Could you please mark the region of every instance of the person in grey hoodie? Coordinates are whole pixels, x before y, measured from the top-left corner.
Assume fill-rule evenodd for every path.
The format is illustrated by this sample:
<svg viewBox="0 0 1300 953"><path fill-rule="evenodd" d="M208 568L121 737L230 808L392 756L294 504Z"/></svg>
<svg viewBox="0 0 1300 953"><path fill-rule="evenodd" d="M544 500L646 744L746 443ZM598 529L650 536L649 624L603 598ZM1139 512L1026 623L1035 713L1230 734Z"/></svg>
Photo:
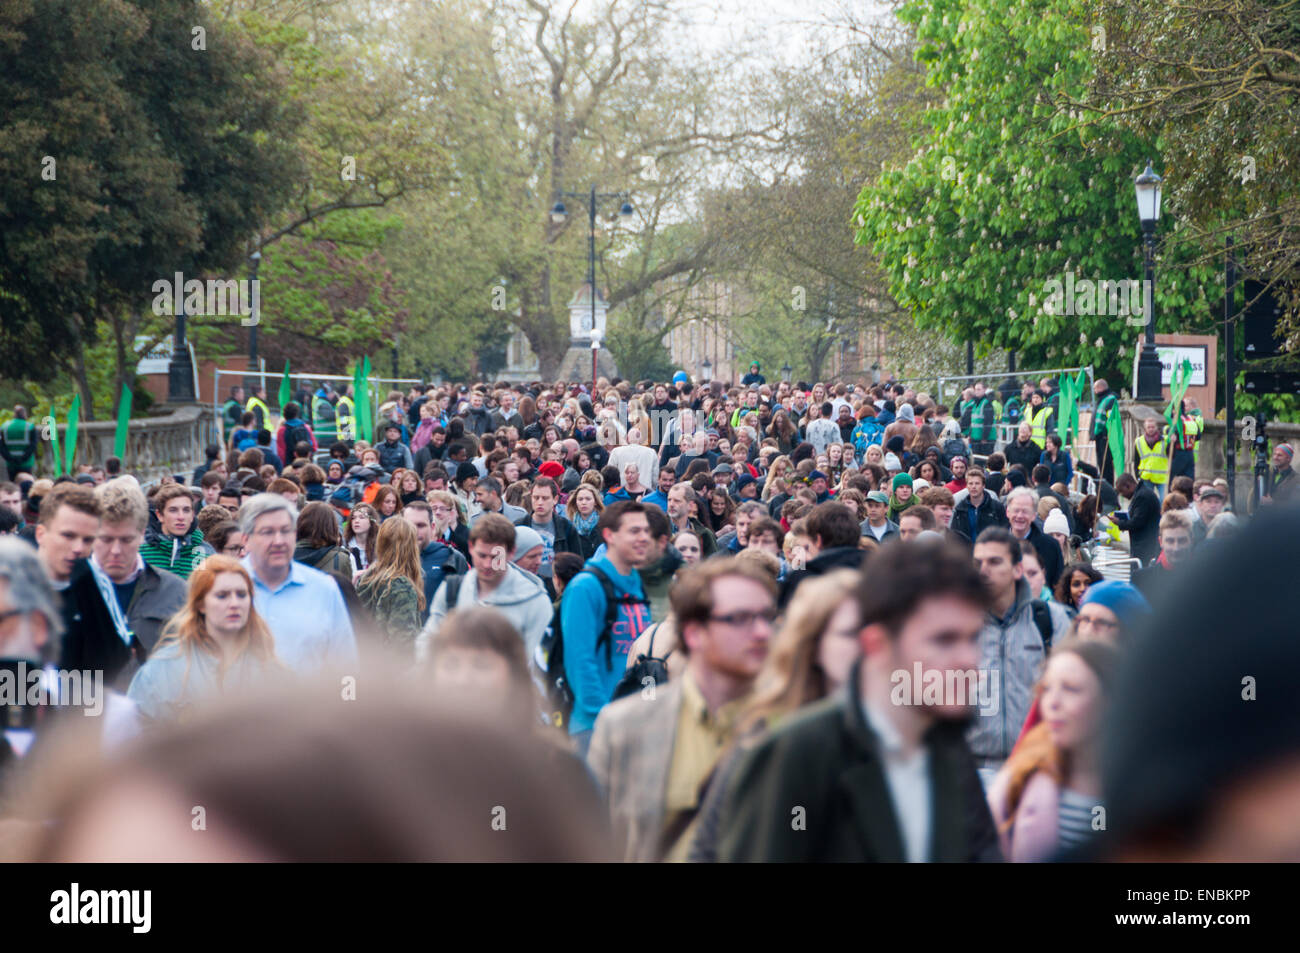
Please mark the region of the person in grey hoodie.
<svg viewBox="0 0 1300 953"><path fill-rule="evenodd" d="M448 585L445 580L434 597L428 620L416 640L416 660L421 663L428 658L432 642L443 620L452 609L485 606L500 610L520 633L529 660L534 658L552 619L553 604L541 579L509 561L515 548L516 527L500 514L486 513L470 529L469 540L472 568L462 577L458 577L456 597L452 605L448 605Z"/></svg>
<svg viewBox="0 0 1300 953"><path fill-rule="evenodd" d="M1028 581L1023 578L1021 542L1004 527L990 527L981 532L974 546L974 559L993 599L980 634L980 694L978 715L968 732L968 743L986 783L1011 753L1033 702L1033 691L1050 644L1063 638L1069 627L1069 619L1061 605L1033 600ZM1050 640L1044 638L1043 628L1050 625Z"/></svg>

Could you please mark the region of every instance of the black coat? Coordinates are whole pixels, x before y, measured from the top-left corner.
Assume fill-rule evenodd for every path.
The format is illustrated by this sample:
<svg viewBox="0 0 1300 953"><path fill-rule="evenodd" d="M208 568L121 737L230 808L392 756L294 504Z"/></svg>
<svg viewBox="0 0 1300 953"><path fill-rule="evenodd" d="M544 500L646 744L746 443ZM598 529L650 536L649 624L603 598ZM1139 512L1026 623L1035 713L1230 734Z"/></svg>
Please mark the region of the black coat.
<svg viewBox="0 0 1300 953"><path fill-rule="evenodd" d="M1005 527L1009 525L1003 505L986 490L982 501L978 509L975 533L971 534L969 519L969 513L973 507L969 495L961 500L954 508L950 528L968 543L972 545L981 532L990 527L995 526Z"/></svg>
<svg viewBox="0 0 1300 953"><path fill-rule="evenodd" d="M1149 484L1140 481L1129 505L1127 518L1112 514L1111 518L1119 529L1130 533L1130 552L1132 556L1141 560L1144 566L1159 554L1159 538L1160 502L1156 491Z"/></svg>
<svg viewBox="0 0 1300 953"><path fill-rule="evenodd" d="M860 569L866 555L865 551L855 546L828 548L809 561L805 568L791 572L782 585L780 605L784 606L788 603L798 585L807 578L820 576L841 568Z"/></svg>
<svg viewBox="0 0 1300 953"><path fill-rule="evenodd" d="M1003 449L1003 454L1006 459L1008 473L1011 466L1018 463L1025 467L1027 483L1030 480L1034 466L1038 464L1043 451L1031 439L1025 447L1021 447L1017 441L1010 442Z"/></svg>
<svg viewBox="0 0 1300 953"><path fill-rule="evenodd" d="M1035 548L1045 575L1047 588L1054 588L1064 570L1065 561L1060 546L1057 541L1043 532L1040 521L1036 521L1031 524L1027 539L1021 541L1031 543Z"/></svg>
<svg viewBox="0 0 1300 953"><path fill-rule="evenodd" d="M865 721L859 685L860 662L854 666L845 690L796 712L752 748L743 753L724 795L718 859L724 862L903 862L907 855L880 754L878 738ZM936 721L923 738L929 753L929 777L932 790L930 862L1001 861L998 837L965 735L963 721ZM802 807L802 817L791 812Z"/></svg>
<svg viewBox="0 0 1300 953"><path fill-rule="evenodd" d="M582 540L577 528L557 508L553 513L555 532L554 549L555 553L569 552L580 556L584 555ZM526 516L515 521L515 525L532 528L534 524L531 511Z"/></svg>
<svg viewBox="0 0 1300 953"><path fill-rule="evenodd" d="M135 671L159 641L164 624L185 604L187 585L178 575L147 565L137 581L127 613L127 620L133 634L130 648L118 634L87 560L81 560L74 566L69 587L63 593L64 630L59 667L69 670L102 670L107 687L124 691Z"/></svg>

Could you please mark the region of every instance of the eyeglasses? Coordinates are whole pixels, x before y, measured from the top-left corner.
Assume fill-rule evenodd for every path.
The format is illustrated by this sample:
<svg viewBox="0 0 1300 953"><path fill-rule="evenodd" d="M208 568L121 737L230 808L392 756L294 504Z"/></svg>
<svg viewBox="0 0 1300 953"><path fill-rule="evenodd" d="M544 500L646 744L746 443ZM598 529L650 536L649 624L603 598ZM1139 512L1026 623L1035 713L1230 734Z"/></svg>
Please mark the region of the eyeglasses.
<svg viewBox="0 0 1300 953"><path fill-rule="evenodd" d="M1077 619L1077 623L1080 628L1086 624L1100 630L1108 631L1117 629L1121 626L1117 621L1113 621L1091 616L1079 615Z"/></svg>
<svg viewBox="0 0 1300 953"><path fill-rule="evenodd" d="M775 622L779 615L775 607L759 611L743 610L723 615L710 615L709 619L736 628L750 628L757 620L761 619L770 625Z"/></svg>

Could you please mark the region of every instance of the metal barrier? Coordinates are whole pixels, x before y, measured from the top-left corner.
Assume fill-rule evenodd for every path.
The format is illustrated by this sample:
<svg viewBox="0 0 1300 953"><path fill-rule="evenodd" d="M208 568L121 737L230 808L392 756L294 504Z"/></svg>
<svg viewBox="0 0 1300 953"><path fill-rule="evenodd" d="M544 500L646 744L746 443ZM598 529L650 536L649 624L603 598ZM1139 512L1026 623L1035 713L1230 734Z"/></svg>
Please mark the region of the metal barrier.
<svg viewBox="0 0 1300 953"><path fill-rule="evenodd" d="M213 413L222 434L222 444L226 441L221 409L228 397L229 389L234 383L226 384L227 391L222 391L222 379L235 378L240 386L245 386L250 379L257 379L262 386L267 386L267 379L271 381L270 388L277 388L284 374L267 373L264 364L262 370L258 372L224 370L219 368L214 370ZM426 382L416 378L399 378L373 375L367 379L371 396L370 406L373 413L383 401L375 399L393 389L405 389L394 385L422 385ZM296 382L307 381L317 385L325 381L352 384L354 379L350 376L315 373L298 373L291 372L289 376L291 384L297 390ZM311 407L303 407L303 418L311 422ZM268 387L268 398L276 397ZM274 410L282 413L282 408L276 406ZM245 393L248 398L252 393Z"/></svg>

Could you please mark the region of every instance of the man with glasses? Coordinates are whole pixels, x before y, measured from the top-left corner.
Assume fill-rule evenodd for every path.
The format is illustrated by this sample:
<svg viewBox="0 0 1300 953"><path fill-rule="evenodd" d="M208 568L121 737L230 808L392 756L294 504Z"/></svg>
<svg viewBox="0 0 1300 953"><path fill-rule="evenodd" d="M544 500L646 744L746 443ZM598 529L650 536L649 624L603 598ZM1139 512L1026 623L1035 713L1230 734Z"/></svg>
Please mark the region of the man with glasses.
<svg viewBox="0 0 1300 953"><path fill-rule="evenodd" d="M1092 584L1085 592L1076 621L1077 635L1084 639L1097 639L1118 646L1149 618L1152 611L1150 605L1140 591L1130 583L1117 580L1106 580Z"/></svg>
<svg viewBox="0 0 1300 953"><path fill-rule="evenodd" d="M254 606L272 632L278 659L295 672L310 672L328 667L356 666L357 647L352 625L338 584L327 574L293 560L296 537L297 509L282 496L261 492L244 503L239 514L247 554L243 562L254 580Z"/></svg>
<svg viewBox="0 0 1300 953"><path fill-rule="evenodd" d="M766 658L776 616L776 589L769 575L742 560L704 562L686 570L674 585L669 598L682 636L679 650L688 657L685 674L666 685L646 685L641 692L608 705L598 719L587 762L606 793L616 842L628 861L685 860L693 838L702 785L733 738L737 715L752 691L755 679Z"/></svg>

